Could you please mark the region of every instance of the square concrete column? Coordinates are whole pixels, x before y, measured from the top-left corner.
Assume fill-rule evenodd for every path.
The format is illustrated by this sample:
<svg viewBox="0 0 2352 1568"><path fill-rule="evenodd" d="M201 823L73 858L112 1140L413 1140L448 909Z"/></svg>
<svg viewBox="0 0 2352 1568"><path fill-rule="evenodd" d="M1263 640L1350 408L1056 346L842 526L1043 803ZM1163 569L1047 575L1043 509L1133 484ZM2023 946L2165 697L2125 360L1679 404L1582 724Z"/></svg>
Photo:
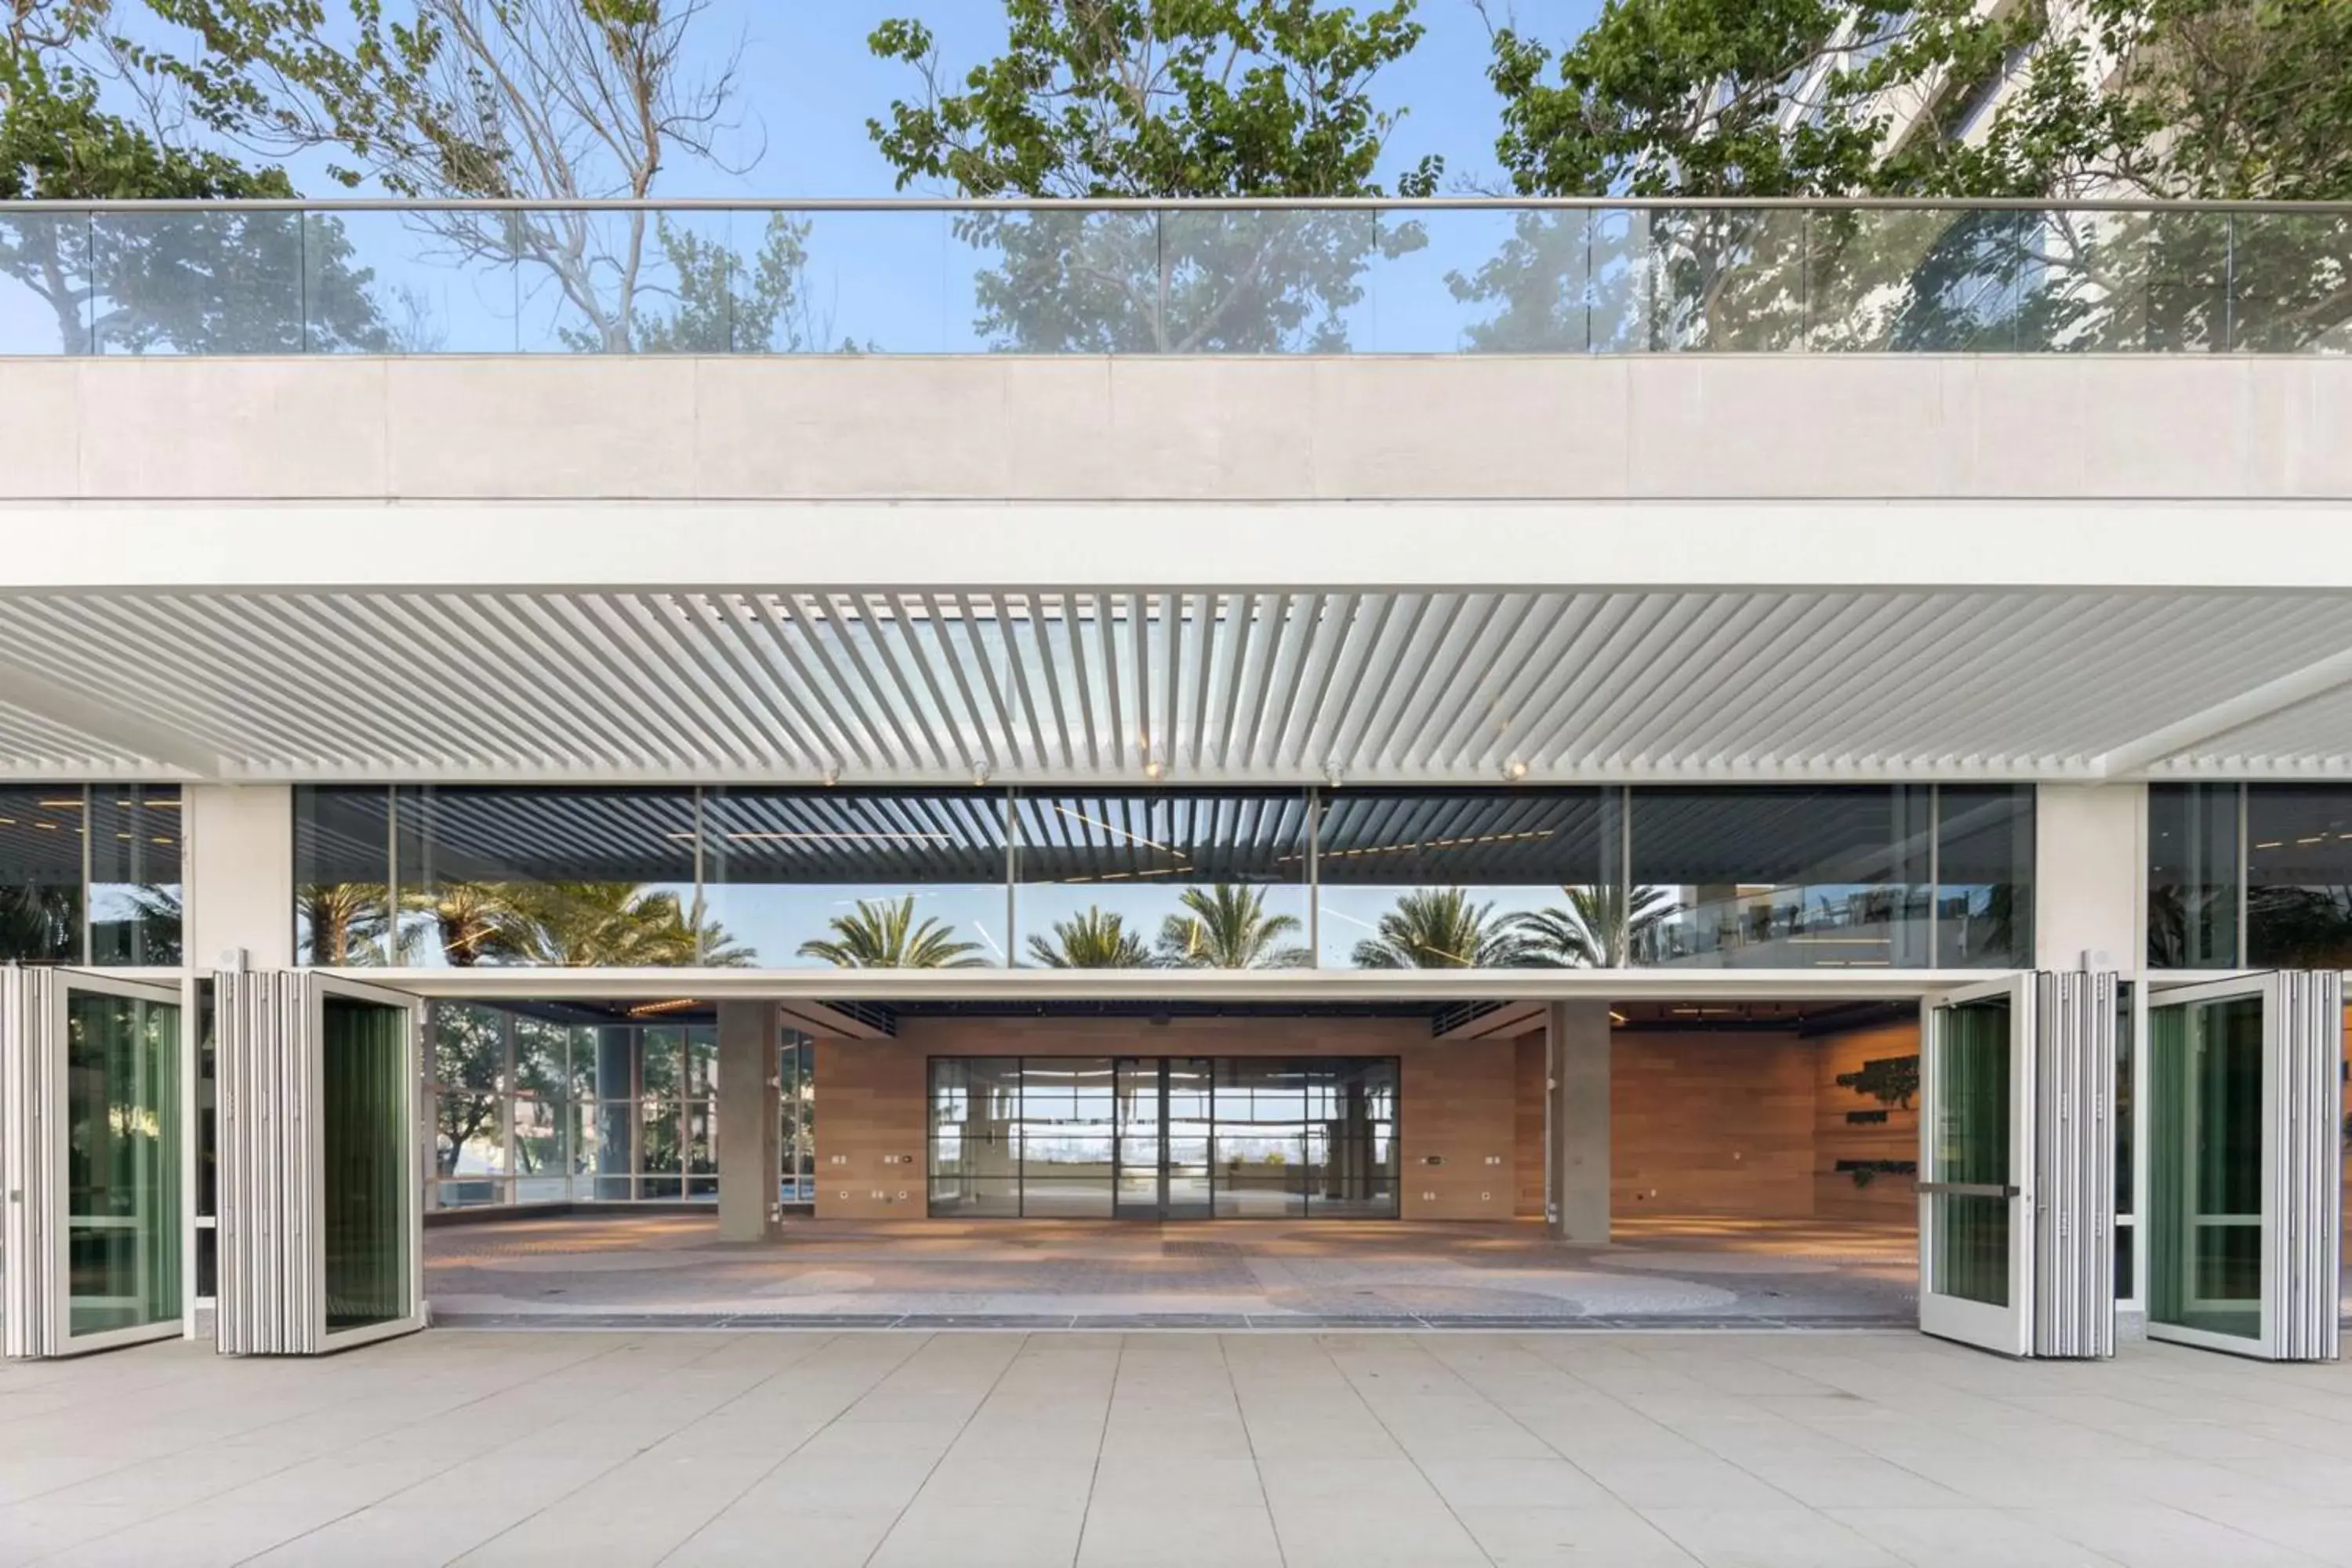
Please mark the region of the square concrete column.
<svg viewBox="0 0 2352 1568"><path fill-rule="evenodd" d="M2093 785L2040 785L2036 791L2033 924L2034 966L2047 970L2115 969L2129 977L2143 967L2147 798L2146 785L2121 783Z"/></svg>
<svg viewBox="0 0 2352 1568"><path fill-rule="evenodd" d="M184 900L186 963L199 970L233 965L236 953L256 969L289 967L293 963L294 890L292 790L285 785L183 785L183 827L186 843Z"/></svg>
<svg viewBox="0 0 2352 1568"><path fill-rule="evenodd" d="M1547 1210L1550 1235L1559 1239L1584 1243L1607 1243L1611 1233L1611 1035L1609 1005L1605 1002L1554 1002L1549 1009L1549 1173Z"/></svg>
<svg viewBox="0 0 2352 1568"><path fill-rule="evenodd" d="M722 1002L718 1005L719 1223L722 1241L760 1241L772 1234L779 1198L780 1162L780 1105L777 1081L779 1037L773 1005L761 1002Z"/></svg>

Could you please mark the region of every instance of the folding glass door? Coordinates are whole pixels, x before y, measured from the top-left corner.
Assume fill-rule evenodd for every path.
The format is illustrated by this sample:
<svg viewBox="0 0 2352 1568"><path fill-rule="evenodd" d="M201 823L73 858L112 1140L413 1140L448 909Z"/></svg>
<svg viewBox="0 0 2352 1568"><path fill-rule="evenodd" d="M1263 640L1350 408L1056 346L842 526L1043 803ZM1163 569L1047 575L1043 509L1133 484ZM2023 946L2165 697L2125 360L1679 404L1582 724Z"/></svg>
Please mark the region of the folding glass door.
<svg viewBox="0 0 2352 1568"><path fill-rule="evenodd" d="M2033 997L2026 975L1950 993L1923 1009L1922 1145L1919 1198L1921 1326L1926 1331L2020 1356L2029 1353L2032 1250L2026 1189L2032 1108L2030 1049Z"/></svg>
<svg viewBox="0 0 2352 1568"><path fill-rule="evenodd" d="M2095 1357L2112 1353L2114 1327L2116 1101L2117 982L2113 973L2027 973L1929 999L1922 1012L1920 1230L1920 1319L1923 1331L2014 1356Z"/></svg>
<svg viewBox="0 0 2352 1568"><path fill-rule="evenodd" d="M0 1085L0 1144L5 1144L9 1278L5 1309L8 1353L20 1356L70 1355L179 1334L183 1317L182 1068L183 1007L178 989L62 970L7 973L5 1085Z"/></svg>
<svg viewBox="0 0 2352 1568"><path fill-rule="evenodd" d="M2333 1359L2337 1350L2341 1205L2342 982L2335 973L2275 973L2156 993L2149 1005L2149 1170L2147 1310L2149 1336L2265 1360Z"/></svg>

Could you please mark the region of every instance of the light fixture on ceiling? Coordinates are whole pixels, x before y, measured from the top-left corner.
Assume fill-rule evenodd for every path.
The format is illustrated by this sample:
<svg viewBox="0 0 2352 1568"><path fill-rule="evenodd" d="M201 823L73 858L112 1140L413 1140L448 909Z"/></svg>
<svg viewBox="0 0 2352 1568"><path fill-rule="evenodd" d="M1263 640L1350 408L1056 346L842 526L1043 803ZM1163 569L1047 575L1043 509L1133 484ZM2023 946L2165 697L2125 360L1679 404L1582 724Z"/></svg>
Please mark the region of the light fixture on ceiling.
<svg viewBox="0 0 2352 1568"><path fill-rule="evenodd" d="M1341 787L1343 781L1343 771L1338 759L1327 760L1324 767L1325 778L1328 786L1335 789Z"/></svg>
<svg viewBox="0 0 2352 1568"><path fill-rule="evenodd" d="M1165 763L1157 756L1146 760L1142 772L1147 778L1156 781L1161 779L1167 772Z"/></svg>
<svg viewBox="0 0 2352 1568"><path fill-rule="evenodd" d="M838 785L840 775L840 768L837 763L828 762L821 771L820 778L823 785L828 789Z"/></svg>
<svg viewBox="0 0 2352 1568"><path fill-rule="evenodd" d="M1502 774L1507 781L1517 782L1526 778L1529 771L1528 765L1524 760L1515 756L1506 761L1502 765Z"/></svg>
<svg viewBox="0 0 2352 1568"><path fill-rule="evenodd" d="M697 998L676 998L642 1004L627 1008L627 1016L634 1018L657 1016L694 1008L699 1005Z"/></svg>
<svg viewBox="0 0 2352 1568"><path fill-rule="evenodd" d="M991 769L985 762L974 760L971 764L971 783L976 787L985 786L989 781Z"/></svg>

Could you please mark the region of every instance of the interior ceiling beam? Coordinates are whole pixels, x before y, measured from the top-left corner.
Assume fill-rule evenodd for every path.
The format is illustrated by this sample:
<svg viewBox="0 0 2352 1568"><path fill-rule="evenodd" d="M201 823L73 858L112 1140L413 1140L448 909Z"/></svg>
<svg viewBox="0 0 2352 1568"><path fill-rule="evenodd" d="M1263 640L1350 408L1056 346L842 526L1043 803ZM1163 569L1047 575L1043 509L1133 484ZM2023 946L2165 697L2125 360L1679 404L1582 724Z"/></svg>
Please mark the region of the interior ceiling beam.
<svg viewBox="0 0 2352 1568"><path fill-rule="evenodd" d="M2093 760L2092 770L2100 778L2125 779L2189 750L2352 684L2352 649L2345 649L2266 682L2109 750Z"/></svg>
<svg viewBox="0 0 2352 1568"><path fill-rule="evenodd" d="M125 753L154 762L195 780L217 778L228 771L227 760L195 736L177 727L151 721L101 704L88 692L5 658L0 658L0 699L52 722L122 750Z"/></svg>

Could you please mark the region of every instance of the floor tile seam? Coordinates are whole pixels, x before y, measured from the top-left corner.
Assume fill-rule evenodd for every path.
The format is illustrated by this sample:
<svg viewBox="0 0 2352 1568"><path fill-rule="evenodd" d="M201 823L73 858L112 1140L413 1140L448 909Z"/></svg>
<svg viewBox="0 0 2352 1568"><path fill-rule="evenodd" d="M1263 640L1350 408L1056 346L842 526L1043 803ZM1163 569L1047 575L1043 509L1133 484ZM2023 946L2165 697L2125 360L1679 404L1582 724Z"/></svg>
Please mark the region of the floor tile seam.
<svg viewBox="0 0 2352 1568"><path fill-rule="evenodd" d="M593 1471L588 1477L445 1561L445 1564L457 1563L520 1529L708 1416L709 1410L697 1412ZM537 1434L514 1438L478 1454L460 1457L453 1463L394 1492L343 1512L278 1542L263 1551L239 1560L239 1568L246 1563L434 1482L460 1466L478 1461L535 1439ZM673 1366L653 1369L655 1375L693 1364L723 1347L715 1348ZM632 1347L625 1340L608 1348L603 1354L620 1354Z"/></svg>
<svg viewBox="0 0 2352 1568"><path fill-rule="evenodd" d="M1461 1535L1492 1568L1496 1568L1496 1560L1461 1516L1451 1499L1439 1488L1410 1449L1402 1441L1375 1407L1362 1394L1351 1380L1347 1385L1363 1409L1398 1450L1438 1502ZM1318 1350L1337 1367L1338 1363L1328 1346L1318 1344ZM1268 1497L1269 1517L1276 1512Z"/></svg>
<svg viewBox="0 0 2352 1568"><path fill-rule="evenodd" d="M1087 1526L1091 1519L1095 1494L1099 1479L1105 1441L1108 1433L1111 1412L1116 1404L1120 1372L1124 1367L1127 1352L1127 1340L1122 1336L1115 1357L1108 1393L1103 1403L1102 1419L1097 1428L1095 1456L1090 1466L1087 1495L1080 1511L1080 1528L1072 1550L1071 1563L1073 1568L1083 1560Z"/></svg>
<svg viewBox="0 0 2352 1568"><path fill-rule="evenodd" d="M908 1500L894 1511L891 1521L861 1562L862 1568L871 1564L880 1553L937 1473L940 1466L970 1426L972 1419L1001 1384L1030 1337L1024 1333L1013 1354L1005 1359L989 1387L958 1427L957 1433L934 1459Z"/></svg>
<svg viewBox="0 0 2352 1568"><path fill-rule="evenodd" d="M1219 1333L1213 1337L1227 1393L1234 1405L1236 1419L1240 1424L1245 1449L1249 1456L1253 1472L1257 1478L1262 1503L1265 1510L1269 1531L1274 1540L1278 1563L1287 1568L1290 1561L1289 1552L1283 1543L1280 1521L1271 1506L1271 1500L1266 1496L1262 1464L1245 1414L1242 1411L1238 1386L1234 1380L1226 1334Z"/></svg>
<svg viewBox="0 0 2352 1568"><path fill-rule="evenodd" d="M211 1503L236 1492L273 1480L318 1459L320 1456L313 1451L271 1468L257 1475L247 1477L204 1492L129 1523L92 1535L75 1544L72 1550L121 1534L127 1531L143 1528L187 1509ZM540 1380L555 1371L571 1369L618 1350L616 1346L587 1355L573 1358L558 1368L551 1368L455 1405L446 1406L410 1421L389 1426L362 1441L373 1441L446 1416L455 1411L466 1409L485 1400L504 1394ZM16 1501L30 1501L122 1473L169 1455L150 1455L56 1488ZM235 1436L242 1437L317 1414L319 1410L332 1407L331 1401L316 1408L237 1430ZM462 1465L472 1462L511 1444L498 1445L477 1453L459 1453L453 1458L450 1465L413 1485L423 1485ZM311 1531L304 1531L287 1538L289 1542L299 1539ZM279 1542L268 1550L274 1550L287 1542ZM413 1489L413 1486L400 1489L401 1493Z"/></svg>

